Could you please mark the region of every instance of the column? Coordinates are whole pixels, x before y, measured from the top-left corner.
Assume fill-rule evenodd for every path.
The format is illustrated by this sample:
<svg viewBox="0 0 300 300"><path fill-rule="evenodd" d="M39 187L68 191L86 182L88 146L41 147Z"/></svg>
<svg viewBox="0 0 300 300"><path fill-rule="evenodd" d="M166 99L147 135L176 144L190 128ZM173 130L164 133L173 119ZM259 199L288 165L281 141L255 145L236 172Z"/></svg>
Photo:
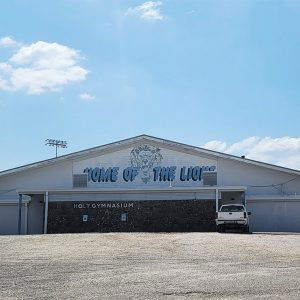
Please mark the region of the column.
<svg viewBox="0 0 300 300"><path fill-rule="evenodd" d="M18 235L21 235L21 229L22 213L22 194L19 194L19 198L18 211Z"/></svg>
<svg viewBox="0 0 300 300"><path fill-rule="evenodd" d="M48 192L47 190L44 197L45 201L45 206L44 221L44 234L48 233L47 232L47 228L48 216L48 203L49 197Z"/></svg>

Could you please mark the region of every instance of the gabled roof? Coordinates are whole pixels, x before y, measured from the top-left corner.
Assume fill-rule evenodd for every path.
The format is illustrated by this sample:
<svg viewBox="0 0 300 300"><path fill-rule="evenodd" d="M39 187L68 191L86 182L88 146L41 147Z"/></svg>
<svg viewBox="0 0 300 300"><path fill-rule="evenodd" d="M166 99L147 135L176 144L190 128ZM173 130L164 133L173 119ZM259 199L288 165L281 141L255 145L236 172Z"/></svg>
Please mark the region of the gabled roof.
<svg viewBox="0 0 300 300"><path fill-rule="evenodd" d="M139 142L153 142L158 143L167 147L171 147L180 150L191 152L191 151L195 154L202 154L216 158L221 158L236 161L247 164L253 165L278 171L300 176L300 170L291 169L270 164L236 156L215 151L189 145L168 140L147 135L143 134L138 136L107 144L72 153L54 158L41 161L33 163L10 169L0 172L0 176L8 175L31 169L43 167L55 164L69 160L75 160L83 158L88 156L92 156L114 150L117 148L124 148L129 147L133 144Z"/></svg>

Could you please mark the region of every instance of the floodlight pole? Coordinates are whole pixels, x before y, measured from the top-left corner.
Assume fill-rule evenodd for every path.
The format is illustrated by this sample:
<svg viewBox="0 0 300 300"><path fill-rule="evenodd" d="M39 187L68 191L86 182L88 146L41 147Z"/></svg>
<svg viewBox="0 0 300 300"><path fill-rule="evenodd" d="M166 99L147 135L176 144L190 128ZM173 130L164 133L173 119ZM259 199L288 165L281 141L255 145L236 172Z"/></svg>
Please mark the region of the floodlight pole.
<svg viewBox="0 0 300 300"><path fill-rule="evenodd" d="M55 146L55 157L57 158L58 151L58 147L65 148L67 148L67 143L66 141L50 139L46 139L45 142L46 142L45 145L51 146Z"/></svg>

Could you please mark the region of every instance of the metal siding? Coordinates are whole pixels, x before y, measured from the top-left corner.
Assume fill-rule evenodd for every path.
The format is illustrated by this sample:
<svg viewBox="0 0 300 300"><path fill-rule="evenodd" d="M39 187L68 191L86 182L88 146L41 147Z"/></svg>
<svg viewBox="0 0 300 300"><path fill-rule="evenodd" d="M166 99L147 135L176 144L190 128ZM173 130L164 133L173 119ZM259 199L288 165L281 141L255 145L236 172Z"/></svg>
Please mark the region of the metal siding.
<svg viewBox="0 0 300 300"><path fill-rule="evenodd" d="M300 201L271 201L257 200L248 202L247 209L252 213L250 217L250 227L251 231L256 232L300 232Z"/></svg>
<svg viewBox="0 0 300 300"><path fill-rule="evenodd" d="M203 185L208 186L216 186L217 184L217 172L204 172L203 175Z"/></svg>
<svg viewBox="0 0 300 300"><path fill-rule="evenodd" d="M18 205L16 204L1 204L0 202L0 234L6 234L4 235L13 234L18 234ZM21 233L24 234L25 232L25 226L26 226L25 222L26 218L25 217L26 209L24 203L22 206L22 220Z"/></svg>
<svg viewBox="0 0 300 300"><path fill-rule="evenodd" d="M215 199L215 191L202 191L204 192L188 193L190 192L174 193L113 193L101 193L91 194L78 193L62 194L58 193L49 195L49 202L68 201L130 201L163 200L204 200Z"/></svg>
<svg viewBox="0 0 300 300"><path fill-rule="evenodd" d="M283 193L289 195L293 195L297 194L300 195L300 176L293 175L278 171L273 170L266 168L261 167L242 163L230 160L222 159L218 159L218 185L223 186L238 186L242 185L247 186L247 195L283 195L277 188L272 187L273 184L276 184L289 181L289 180L293 179L293 180L284 185ZM262 186L260 187L253 187L255 186Z"/></svg>
<svg viewBox="0 0 300 300"><path fill-rule="evenodd" d="M99 187L100 188L118 188L122 187L131 188L144 188L155 187L159 188L168 187L171 183L168 181L154 181L152 180L145 184L138 175L133 182L124 182L122 173L124 169L131 166L130 157L130 153L133 147L117 151L116 151L99 156L74 162L73 165L73 173L76 174L83 173L84 169L87 168L103 167L106 169L110 167L119 167L118 182L88 182L88 187L93 188ZM176 179L172 182L172 186L179 187L191 187L202 186L204 182L190 180L188 181L180 181L180 169L184 166L187 168L191 166L217 166L217 159L208 158L204 156L193 155L174 150L159 147L163 158L160 164L161 167L167 167L176 166Z"/></svg>
<svg viewBox="0 0 300 300"><path fill-rule="evenodd" d="M87 187L87 174L73 174L73 187Z"/></svg>

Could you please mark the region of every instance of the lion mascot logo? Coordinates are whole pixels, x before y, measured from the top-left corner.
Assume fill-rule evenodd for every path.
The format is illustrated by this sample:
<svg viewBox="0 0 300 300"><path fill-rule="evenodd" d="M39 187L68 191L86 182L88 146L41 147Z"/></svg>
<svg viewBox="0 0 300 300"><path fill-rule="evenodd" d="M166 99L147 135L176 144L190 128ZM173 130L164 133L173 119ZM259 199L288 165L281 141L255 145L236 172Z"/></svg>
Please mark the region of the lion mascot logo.
<svg viewBox="0 0 300 300"><path fill-rule="evenodd" d="M131 153L130 154L131 165L132 167L136 167L138 168L140 172L139 172L142 180L145 184L149 182L151 178L151 176L153 172L153 167L160 165L161 162L163 158L160 152L160 149L156 147L147 145L141 145L143 146L138 146L132 149Z"/></svg>

